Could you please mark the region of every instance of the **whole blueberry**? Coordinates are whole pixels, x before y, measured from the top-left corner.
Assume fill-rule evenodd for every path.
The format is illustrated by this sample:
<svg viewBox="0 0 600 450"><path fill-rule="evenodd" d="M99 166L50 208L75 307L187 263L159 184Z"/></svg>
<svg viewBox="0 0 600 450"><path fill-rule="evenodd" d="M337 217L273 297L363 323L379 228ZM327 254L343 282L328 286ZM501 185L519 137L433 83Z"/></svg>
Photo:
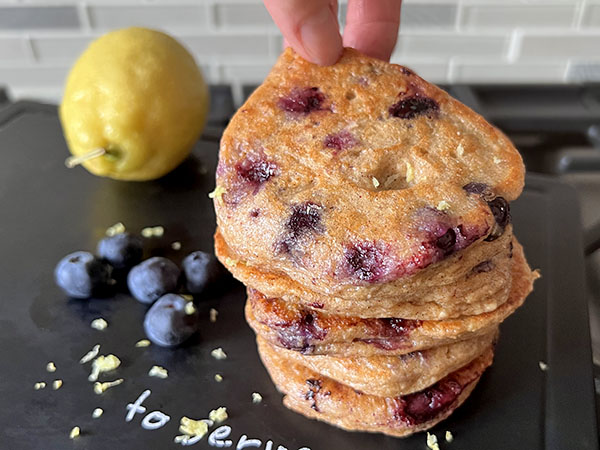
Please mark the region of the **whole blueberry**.
<svg viewBox="0 0 600 450"><path fill-rule="evenodd" d="M144 329L147 336L151 341L157 345L165 347L173 347L182 343L194 334L198 326L198 320L199 314L195 308L186 307L187 301L181 296L174 294L167 294L158 299L146 314L144 321Z"/></svg>
<svg viewBox="0 0 600 450"><path fill-rule="evenodd" d="M69 296L75 298L88 298L101 292L108 287L111 281L111 274L112 270L111 266L100 260L90 253L83 251L79 251L70 254L61 259L55 268L54 275L56 284Z"/></svg>
<svg viewBox="0 0 600 450"><path fill-rule="evenodd" d="M183 269L186 281L186 287L189 292L193 294L197 294L203 291L218 279L221 273L221 268L216 258L211 254L201 251L195 251L187 256L183 261Z"/></svg>
<svg viewBox="0 0 600 450"><path fill-rule="evenodd" d="M98 244L97 250L97 254L108 262L114 267L120 269L132 267L141 261L143 252L143 246L142 239L138 236L126 232L103 238Z"/></svg>
<svg viewBox="0 0 600 450"><path fill-rule="evenodd" d="M173 262L166 258L162 257L153 257L133 267L130 271L127 277L127 285L132 296L136 298L139 302L150 304L165 294L174 291L177 287L180 274L180 270Z"/></svg>

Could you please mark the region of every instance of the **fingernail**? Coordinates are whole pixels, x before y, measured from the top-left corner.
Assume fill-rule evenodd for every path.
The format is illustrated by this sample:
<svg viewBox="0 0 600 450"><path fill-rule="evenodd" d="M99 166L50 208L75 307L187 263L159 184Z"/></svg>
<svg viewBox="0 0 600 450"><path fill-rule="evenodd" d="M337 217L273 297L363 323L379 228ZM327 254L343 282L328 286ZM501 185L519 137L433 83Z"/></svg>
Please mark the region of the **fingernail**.
<svg viewBox="0 0 600 450"><path fill-rule="evenodd" d="M300 32L300 37L305 51L313 63L321 65L329 65L335 63L339 57L342 51L342 44L337 21L329 9L323 9L318 14L311 16L301 25Z"/></svg>

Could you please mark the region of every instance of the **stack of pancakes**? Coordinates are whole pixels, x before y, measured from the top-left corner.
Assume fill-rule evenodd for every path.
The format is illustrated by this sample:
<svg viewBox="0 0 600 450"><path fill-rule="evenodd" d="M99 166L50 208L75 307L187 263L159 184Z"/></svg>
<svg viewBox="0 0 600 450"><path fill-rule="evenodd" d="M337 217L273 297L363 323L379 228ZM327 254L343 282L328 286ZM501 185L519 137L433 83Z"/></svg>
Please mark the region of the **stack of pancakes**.
<svg viewBox="0 0 600 450"><path fill-rule="evenodd" d="M344 428L404 436L430 427L445 418L466 399L492 360L499 324L523 303L537 275L531 271L512 231L509 204L522 192L524 173L523 160L507 138L475 113L405 68L369 58L347 48L336 66L322 67L309 64L289 49L284 52L267 78L234 116L222 138L214 199L218 225L214 243L219 260L247 287L246 319L256 333L259 355L278 389L285 394L284 405L300 413Z"/></svg>

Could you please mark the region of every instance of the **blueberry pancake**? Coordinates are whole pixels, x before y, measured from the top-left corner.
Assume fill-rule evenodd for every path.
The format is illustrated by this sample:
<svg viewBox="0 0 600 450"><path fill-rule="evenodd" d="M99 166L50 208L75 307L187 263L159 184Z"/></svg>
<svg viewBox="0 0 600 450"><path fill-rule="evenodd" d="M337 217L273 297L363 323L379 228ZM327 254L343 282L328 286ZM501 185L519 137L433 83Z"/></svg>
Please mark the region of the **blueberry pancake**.
<svg viewBox="0 0 600 450"><path fill-rule="evenodd" d="M311 355L333 355L346 357L357 356L388 355L399 355L489 334L506 318L522 305L527 295L531 292L537 273L531 272L524 258L522 247L516 242L514 250L511 294L508 301L495 310L477 315L438 321L395 318L374 318L364 319L353 317L334 316L277 299L269 299L254 290L248 290L249 297L246 306L246 319L255 332L273 345Z"/></svg>
<svg viewBox="0 0 600 450"><path fill-rule="evenodd" d="M277 352L285 358L333 380L346 385L365 394L387 397L410 394L424 389L474 360L493 344L498 334L497 329L487 335L398 356L340 357L325 355L304 355L298 352L276 348ZM263 340L261 345L272 345ZM258 337L258 342L263 339Z"/></svg>
<svg viewBox="0 0 600 450"><path fill-rule="evenodd" d="M258 350L264 364L278 390L284 394L283 402L285 406L307 417L323 421L351 431L381 432L388 435L401 437L430 428L447 417L459 406L463 403L476 385L485 369L493 362L493 345L485 350L482 355L463 367L451 373L431 386L411 394L394 397L386 397L364 394L309 369L288 359L277 350L262 341L258 341Z"/></svg>
<svg viewBox="0 0 600 450"><path fill-rule="evenodd" d="M524 167L520 155L505 136L470 109L404 67L371 58L347 48L336 65L325 67L312 65L287 48L268 76L235 115L222 136L216 179L215 204L219 234L227 244L229 256L220 258L228 269L235 260L275 276L285 276L318 293L352 301L389 298L405 286L420 287L414 277L421 272L439 273L439 263L480 243L492 241L502 235L510 221L509 202L517 198L524 184Z"/></svg>
<svg viewBox="0 0 600 450"><path fill-rule="evenodd" d="M218 256L237 279L270 297L301 304L306 307L337 315L368 318L383 317L400 317L423 320L439 320L493 311L508 300L511 276L513 245L512 228L509 224L504 234L492 242L481 242L436 264L437 271L425 270L414 275L409 282L379 284L371 290L369 298L346 298L314 291L313 285L305 286L283 274L275 274L234 259L220 233L215 234L215 249Z"/></svg>

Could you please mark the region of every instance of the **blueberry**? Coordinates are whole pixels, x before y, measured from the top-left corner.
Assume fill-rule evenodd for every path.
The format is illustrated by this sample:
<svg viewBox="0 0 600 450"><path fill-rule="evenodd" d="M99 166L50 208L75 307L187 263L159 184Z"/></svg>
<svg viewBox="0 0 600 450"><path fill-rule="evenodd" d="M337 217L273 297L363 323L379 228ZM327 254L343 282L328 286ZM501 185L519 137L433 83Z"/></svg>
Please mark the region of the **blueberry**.
<svg viewBox="0 0 600 450"><path fill-rule="evenodd" d="M301 114L307 114L313 111L321 110L326 96L320 91L318 87L309 87L307 88L294 88L288 96L280 98L278 102L279 107L287 112Z"/></svg>
<svg viewBox="0 0 600 450"><path fill-rule="evenodd" d="M111 274L112 270L111 266L94 257L91 253L83 251L78 251L65 256L56 266L54 274L56 284L69 296L75 298L88 298L101 292L108 287L111 281Z"/></svg>
<svg viewBox="0 0 600 450"><path fill-rule="evenodd" d="M174 294L166 294L157 300L151 308L147 311L144 321L144 328L146 335L151 341L157 345L165 347L173 347L182 343L194 334L198 326L198 311L192 308L191 313L186 312L186 305L188 302L181 296Z"/></svg>
<svg viewBox="0 0 600 450"><path fill-rule="evenodd" d="M176 289L180 272L179 268L169 259L162 257L153 257L132 268L127 277L127 285L132 296L142 303L152 303L163 295Z"/></svg>
<svg viewBox="0 0 600 450"><path fill-rule="evenodd" d="M143 249L142 238L126 232L117 234L113 236L103 238L98 244L97 251L98 255L109 263L114 267L118 269L129 268L139 263L142 259Z"/></svg>
<svg viewBox="0 0 600 450"><path fill-rule="evenodd" d="M389 113L391 116L403 119L412 119L419 116L424 115L431 117L438 113L439 107L438 103L433 99L415 94L414 96L406 97L389 107Z"/></svg>
<svg viewBox="0 0 600 450"><path fill-rule="evenodd" d="M221 268L216 258L211 254L200 251L196 251L186 256L182 264L185 277L187 290L193 294L198 294L202 292L219 278L221 272Z"/></svg>

